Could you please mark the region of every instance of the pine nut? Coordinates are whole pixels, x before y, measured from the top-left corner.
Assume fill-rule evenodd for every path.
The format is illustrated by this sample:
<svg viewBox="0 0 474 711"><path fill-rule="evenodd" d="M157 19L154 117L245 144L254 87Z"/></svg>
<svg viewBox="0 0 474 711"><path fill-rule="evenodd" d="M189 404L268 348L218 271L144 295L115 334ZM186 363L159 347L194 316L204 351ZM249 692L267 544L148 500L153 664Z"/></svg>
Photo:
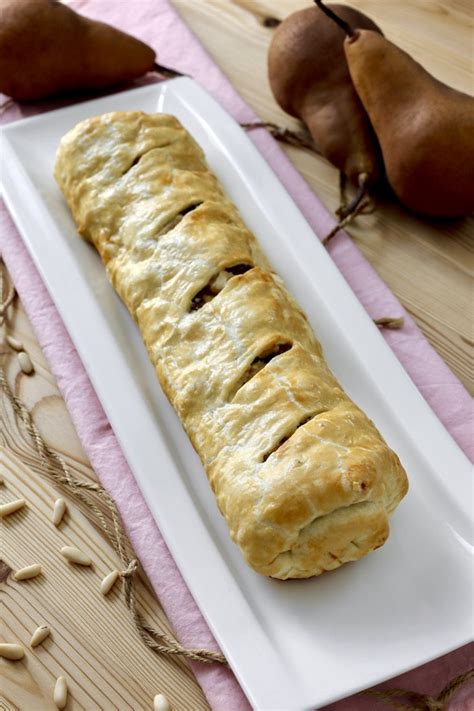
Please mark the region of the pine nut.
<svg viewBox="0 0 474 711"><path fill-rule="evenodd" d="M154 702L153 707L154 711L171 711L171 706L168 700L164 694L157 694L154 698Z"/></svg>
<svg viewBox="0 0 474 711"><path fill-rule="evenodd" d="M92 564L92 560L84 553L75 547L70 546L66 546L61 548L61 552L68 562L84 566L89 566Z"/></svg>
<svg viewBox="0 0 474 711"><path fill-rule="evenodd" d="M63 518L67 508L66 502L63 498L59 498L55 501L52 518L53 524L57 527L61 522Z"/></svg>
<svg viewBox="0 0 474 711"><path fill-rule="evenodd" d="M67 681L64 676L60 676L57 680L55 686L53 695L53 699L55 704L58 709L64 709L66 705L68 692Z"/></svg>
<svg viewBox="0 0 474 711"><path fill-rule="evenodd" d="M3 518L12 514L16 512L22 508L26 503L25 499L17 499L4 504L0 504L0 518Z"/></svg>
<svg viewBox="0 0 474 711"><path fill-rule="evenodd" d="M15 580L20 581L27 580L36 577L42 573L42 568L40 564L33 564L20 569L13 575Z"/></svg>
<svg viewBox="0 0 474 711"><path fill-rule="evenodd" d="M9 346L14 350L19 352L20 351L24 350L24 347L22 343L14 337L10 335L7 335L6 340Z"/></svg>
<svg viewBox="0 0 474 711"><path fill-rule="evenodd" d="M18 352L17 358L18 362L23 373L28 375L34 373L34 367L29 355L24 351Z"/></svg>
<svg viewBox="0 0 474 711"><path fill-rule="evenodd" d="M50 628L46 625L42 625L37 628L33 634L30 641L30 645L32 648L36 647L42 643L50 634Z"/></svg>
<svg viewBox="0 0 474 711"><path fill-rule="evenodd" d="M24 650L22 646L17 644L5 643L0 643L0 657L15 661L20 660L24 657Z"/></svg>
<svg viewBox="0 0 474 711"><path fill-rule="evenodd" d="M119 576L119 571L115 570L105 576L101 583L100 588L101 593L105 596L108 594L116 582Z"/></svg>

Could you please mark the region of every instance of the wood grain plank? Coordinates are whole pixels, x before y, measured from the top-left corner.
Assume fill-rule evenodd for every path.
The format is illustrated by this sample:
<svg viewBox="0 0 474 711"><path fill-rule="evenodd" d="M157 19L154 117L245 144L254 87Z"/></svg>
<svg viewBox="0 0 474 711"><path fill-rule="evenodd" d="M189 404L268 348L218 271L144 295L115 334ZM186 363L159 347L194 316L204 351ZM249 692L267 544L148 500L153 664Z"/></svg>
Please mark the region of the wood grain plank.
<svg viewBox="0 0 474 711"><path fill-rule="evenodd" d="M375 215L361 216L347 230L372 265L414 318L431 343L470 392L474 393L472 372L474 328L473 287L474 259L474 221L470 219L455 221L439 221L423 219L409 213L394 202L381 198ZM294 128L298 124L279 109L271 95L266 72L266 56L273 30L263 25L265 17L276 16L281 19L291 12L309 5L308 0L281 0L277 3L266 0L173 0L173 4L238 91L262 119ZM468 0L404 0L394 3L389 0L351 0L350 4L367 13L380 25L386 35L424 65L433 75L460 90L473 92L472 58L472 34L473 20L472 3ZM337 207L339 198L337 171L323 159L305 150L284 147L290 158L325 205L332 211Z"/></svg>

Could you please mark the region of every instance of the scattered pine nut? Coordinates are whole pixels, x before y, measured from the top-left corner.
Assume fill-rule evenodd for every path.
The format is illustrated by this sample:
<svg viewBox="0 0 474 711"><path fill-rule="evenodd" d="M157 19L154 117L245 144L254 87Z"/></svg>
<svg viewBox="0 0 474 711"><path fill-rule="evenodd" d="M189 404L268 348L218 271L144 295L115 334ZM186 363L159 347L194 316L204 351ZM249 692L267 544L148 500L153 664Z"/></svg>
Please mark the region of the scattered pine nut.
<svg viewBox="0 0 474 711"><path fill-rule="evenodd" d="M0 643L0 657L15 661L20 660L24 657L24 650L22 646L17 644L7 643Z"/></svg>
<svg viewBox="0 0 474 711"><path fill-rule="evenodd" d="M67 681L64 676L60 676L57 680L54 688L53 699L55 704L58 709L64 709L66 705L67 701L68 692Z"/></svg>
<svg viewBox="0 0 474 711"><path fill-rule="evenodd" d="M171 711L171 706L167 698L164 694L157 694L154 699L153 707L154 711Z"/></svg>
<svg viewBox="0 0 474 711"><path fill-rule="evenodd" d="M24 351L18 352L17 358L20 368L24 374L28 375L34 373L34 367L29 355Z"/></svg>
<svg viewBox="0 0 474 711"><path fill-rule="evenodd" d="M10 335L6 335L6 340L9 346L14 350L18 352L23 351L24 347L22 343L14 337Z"/></svg>
<svg viewBox="0 0 474 711"><path fill-rule="evenodd" d="M57 527L61 522L67 509L66 501L62 498L59 498L55 501L52 518L53 524Z"/></svg>
<svg viewBox="0 0 474 711"><path fill-rule="evenodd" d="M13 575L15 580L20 581L27 580L36 577L42 573L42 568L40 564L33 564L20 569Z"/></svg>
<svg viewBox="0 0 474 711"><path fill-rule="evenodd" d="M17 499L4 504L0 504L0 518L3 518L12 514L16 512L22 508L26 503L25 499Z"/></svg>
<svg viewBox="0 0 474 711"><path fill-rule="evenodd" d="M108 594L118 579L120 574L118 570L114 570L104 577L101 583L100 588L101 593L105 596Z"/></svg>
<svg viewBox="0 0 474 711"><path fill-rule="evenodd" d="M84 553L75 547L69 546L65 546L61 548L61 554L71 563L84 566L88 566L92 565L92 560Z"/></svg>
<svg viewBox="0 0 474 711"><path fill-rule="evenodd" d="M30 645L32 648L36 647L42 643L50 634L50 628L46 625L42 625L37 628L33 634L30 641Z"/></svg>

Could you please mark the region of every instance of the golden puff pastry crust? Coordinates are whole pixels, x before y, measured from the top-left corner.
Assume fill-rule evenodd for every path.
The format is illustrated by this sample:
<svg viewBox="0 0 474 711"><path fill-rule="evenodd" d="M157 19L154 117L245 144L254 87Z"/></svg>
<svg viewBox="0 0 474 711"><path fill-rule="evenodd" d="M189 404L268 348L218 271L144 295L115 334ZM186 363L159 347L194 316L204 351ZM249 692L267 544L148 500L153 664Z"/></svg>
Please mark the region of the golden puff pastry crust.
<svg viewBox="0 0 474 711"><path fill-rule="evenodd" d="M388 518L407 491L407 478L399 460L364 413L350 400L331 373L305 316L270 266L254 237L208 167L202 150L175 117L169 115L119 111L83 121L61 140L54 172L81 234L95 245L106 266L108 276L137 323L161 383L201 459L233 540L239 545L248 563L259 573L278 578L307 578L357 559L383 544L388 535Z"/></svg>

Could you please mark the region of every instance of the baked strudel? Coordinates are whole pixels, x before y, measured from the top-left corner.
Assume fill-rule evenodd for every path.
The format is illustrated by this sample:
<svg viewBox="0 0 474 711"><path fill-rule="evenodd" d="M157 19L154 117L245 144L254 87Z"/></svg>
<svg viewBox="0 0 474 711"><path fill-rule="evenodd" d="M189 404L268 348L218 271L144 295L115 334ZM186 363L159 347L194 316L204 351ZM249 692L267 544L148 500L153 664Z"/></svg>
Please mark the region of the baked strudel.
<svg viewBox="0 0 474 711"><path fill-rule="evenodd" d="M307 578L357 559L382 545L388 536L388 518L407 491L407 477L399 461L367 416L349 399L330 371L306 317L273 270L251 233L209 169L203 151L174 116L136 112L116 112L82 121L61 140L54 173L69 205L80 234L96 246L111 281L137 323L162 386L199 455L233 540L239 545L248 563L259 573L278 578Z"/></svg>

